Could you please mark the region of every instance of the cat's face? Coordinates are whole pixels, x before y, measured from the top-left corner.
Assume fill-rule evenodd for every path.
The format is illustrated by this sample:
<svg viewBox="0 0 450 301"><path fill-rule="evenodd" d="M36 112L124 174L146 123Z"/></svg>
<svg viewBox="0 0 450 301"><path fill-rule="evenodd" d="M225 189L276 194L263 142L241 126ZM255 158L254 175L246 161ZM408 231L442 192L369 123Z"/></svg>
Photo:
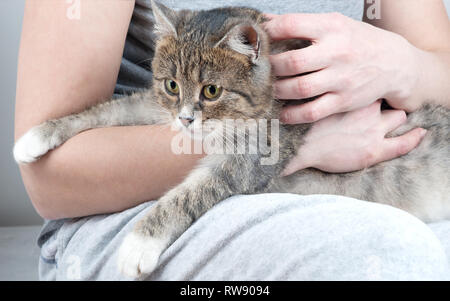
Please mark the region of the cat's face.
<svg viewBox="0 0 450 301"><path fill-rule="evenodd" d="M253 119L267 118L272 108L272 78L265 44L268 39L255 20L240 16L236 17L236 11L208 11L196 13L186 11L174 12L162 6L158 5L154 10L159 39L156 46L155 56L152 63L154 77L153 82L154 93L162 107L170 111L175 125L191 134L201 132L204 136L222 128L224 120ZM212 28L208 20L213 14L222 19L221 23L212 24L217 28Z"/></svg>

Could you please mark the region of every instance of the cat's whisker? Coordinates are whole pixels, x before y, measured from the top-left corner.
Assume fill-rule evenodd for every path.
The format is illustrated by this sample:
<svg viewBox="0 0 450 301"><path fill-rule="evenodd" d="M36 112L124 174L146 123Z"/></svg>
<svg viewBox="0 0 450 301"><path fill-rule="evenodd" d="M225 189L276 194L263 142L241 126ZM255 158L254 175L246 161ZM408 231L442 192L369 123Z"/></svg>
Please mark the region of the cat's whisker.
<svg viewBox="0 0 450 301"><path fill-rule="evenodd" d="M135 64L140 65L146 62L151 61L153 60L152 56L151 58L145 59L140 61Z"/></svg>

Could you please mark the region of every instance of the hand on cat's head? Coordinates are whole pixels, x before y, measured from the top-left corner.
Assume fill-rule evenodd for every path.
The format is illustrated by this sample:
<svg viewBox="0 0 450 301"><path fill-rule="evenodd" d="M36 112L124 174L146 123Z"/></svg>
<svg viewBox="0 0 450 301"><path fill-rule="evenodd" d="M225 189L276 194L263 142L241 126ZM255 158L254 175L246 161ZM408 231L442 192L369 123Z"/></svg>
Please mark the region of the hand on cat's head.
<svg viewBox="0 0 450 301"><path fill-rule="evenodd" d="M270 21L263 25L272 40L305 39L313 43L310 47L277 54L270 57L275 76L283 77L275 83L275 96L280 99L303 99L317 97L314 101L302 105L286 107L281 117L282 121L290 124L314 122L333 114L351 111L370 105L376 100L384 98L392 107L410 112L418 109L423 101L412 92L418 84L420 56L416 48L399 35L350 18L337 13L326 14L300 14L268 15Z"/></svg>

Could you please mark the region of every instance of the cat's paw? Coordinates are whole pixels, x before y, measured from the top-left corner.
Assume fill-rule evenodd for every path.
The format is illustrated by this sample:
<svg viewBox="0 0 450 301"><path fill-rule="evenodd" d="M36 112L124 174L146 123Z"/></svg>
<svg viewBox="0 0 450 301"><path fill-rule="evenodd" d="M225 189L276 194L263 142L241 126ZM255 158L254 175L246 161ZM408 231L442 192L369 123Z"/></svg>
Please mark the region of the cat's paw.
<svg viewBox="0 0 450 301"><path fill-rule="evenodd" d="M164 241L150 236L145 236L132 232L126 236L119 250L118 257L118 265L119 269L122 274L135 279L142 279L150 274L157 266L160 255L165 247Z"/></svg>
<svg viewBox="0 0 450 301"><path fill-rule="evenodd" d="M51 139L49 139L48 130L48 125L44 124L39 126L35 127L30 130L16 142L13 151L14 157L17 163L29 163L33 162L53 148L51 144Z"/></svg>

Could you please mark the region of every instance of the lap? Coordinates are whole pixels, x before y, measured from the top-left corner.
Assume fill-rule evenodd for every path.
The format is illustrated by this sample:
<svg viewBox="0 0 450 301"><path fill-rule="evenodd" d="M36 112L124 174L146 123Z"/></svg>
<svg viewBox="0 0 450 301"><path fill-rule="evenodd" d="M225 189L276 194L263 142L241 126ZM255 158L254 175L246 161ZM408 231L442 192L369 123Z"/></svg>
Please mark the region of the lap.
<svg viewBox="0 0 450 301"><path fill-rule="evenodd" d="M158 267L148 280L349 280L380 279L385 280L416 279L442 279L448 275L448 263L442 244L430 228L409 214L391 207L337 196L303 196L288 194L263 194L246 196L235 196L223 201L210 210L197 221L162 254ZM117 251L124 236L131 231L135 222L153 206L154 202L149 202L120 213L65 220L59 229L41 238L42 251L40 263L40 279L67 279L128 280L118 273L116 262Z"/></svg>

